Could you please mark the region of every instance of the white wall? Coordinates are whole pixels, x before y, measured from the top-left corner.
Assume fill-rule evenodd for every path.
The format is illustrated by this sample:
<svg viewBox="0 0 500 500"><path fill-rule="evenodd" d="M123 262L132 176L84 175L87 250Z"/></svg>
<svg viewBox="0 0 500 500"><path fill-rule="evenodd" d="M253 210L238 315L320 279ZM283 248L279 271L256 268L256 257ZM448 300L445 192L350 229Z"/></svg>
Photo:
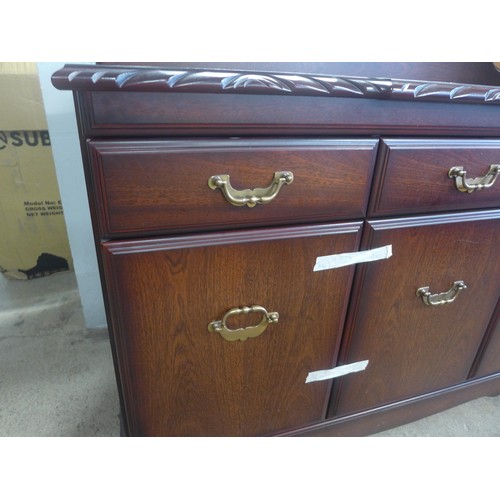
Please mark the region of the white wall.
<svg viewBox="0 0 500 500"><path fill-rule="evenodd" d="M85 321L88 328L100 328L106 326L105 314L92 231L83 170L72 92L56 90L51 83L51 77L54 72L62 67L65 63L54 63L38 63L38 69L56 170L65 217L76 277L80 294Z"/></svg>

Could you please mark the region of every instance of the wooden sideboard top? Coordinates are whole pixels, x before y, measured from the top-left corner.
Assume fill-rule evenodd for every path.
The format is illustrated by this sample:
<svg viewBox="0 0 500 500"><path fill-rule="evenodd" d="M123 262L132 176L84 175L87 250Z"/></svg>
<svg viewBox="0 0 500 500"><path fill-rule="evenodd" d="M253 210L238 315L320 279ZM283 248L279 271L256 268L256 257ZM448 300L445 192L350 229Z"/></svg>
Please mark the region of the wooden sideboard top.
<svg viewBox="0 0 500 500"><path fill-rule="evenodd" d="M500 76L491 62L487 67L468 67L479 63L464 63L460 66L452 63L443 63L444 67L420 63L408 64L405 72L394 63L382 63L378 65L329 67L327 63L304 63L296 66L297 71L285 71L295 67L274 63L278 70L271 71L270 63L250 65L231 64L240 68L234 69L224 69L229 63L194 63L181 66L177 63L142 65L136 63L124 65L105 64L87 65L68 64L54 74L52 80L55 87L62 90L99 91L130 91L153 92L278 95L293 96L342 97L420 101L494 104L500 104ZM385 71L388 76L344 76L344 74L316 73L315 70L327 70L335 69L355 72L372 71L374 75L383 75ZM441 81L439 78L452 77L457 81ZM258 70L260 66L267 70Z"/></svg>

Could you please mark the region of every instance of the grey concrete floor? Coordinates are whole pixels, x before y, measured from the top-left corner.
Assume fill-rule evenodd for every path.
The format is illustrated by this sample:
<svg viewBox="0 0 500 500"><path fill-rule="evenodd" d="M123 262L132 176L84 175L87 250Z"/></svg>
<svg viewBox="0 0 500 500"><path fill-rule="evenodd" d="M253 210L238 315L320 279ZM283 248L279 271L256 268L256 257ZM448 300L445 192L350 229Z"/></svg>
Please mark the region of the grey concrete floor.
<svg viewBox="0 0 500 500"><path fill-rule="evenodd" d="M119 436L119 407L107 330L89 330L85 328L74 272L65 272L27 281L8 280L0 275L0 299L2 306L0 312L0 436L48 436L52 437L69 436Z"/></svg>
<svg viewBox="0 0 500 500"><path fill-rule="evenodd" d="M0 436L60 437L65 436L107 437L119 436L119 407L110 348L106 330L89 330L85 328L74 272L65 272L29 281L9 280L0 275ZM500 437L500 396L491 398L481 398L416 422L374 435L378 437L468 437Z"/></svg>

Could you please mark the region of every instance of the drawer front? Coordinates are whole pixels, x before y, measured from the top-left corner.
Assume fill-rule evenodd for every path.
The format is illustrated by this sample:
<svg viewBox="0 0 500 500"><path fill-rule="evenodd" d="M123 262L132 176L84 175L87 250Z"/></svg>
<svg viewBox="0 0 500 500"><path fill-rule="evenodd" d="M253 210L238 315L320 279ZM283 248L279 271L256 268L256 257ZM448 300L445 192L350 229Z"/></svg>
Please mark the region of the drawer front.
<svg viewBox="0 0 500 500"><path fill-rule="evenodd" d="M492 165L500 165L500 140L422 140L384 139L381 143L376 177L370 202L369 215L376 216L415 213L425 213L446 210L459 210L481 208L495 208L500 206L500 177L493 182L491 186L480 188L476 186L473 192L459 190L462 175L449 175L450 170L455 167L461 167L465 172L465 182L472 187L471 180L484 178L482 184L486 184L494 179L494 175L487 175Z"/></svg>
<svg viewBox="0 0 500 500"><path fill-rule="evenodd" d="M500 260L497 255L500 242L500 210L423 218L400 219L371 222L369 232L371 246L392 245L393 254L390 260L365 264L360 270L354 296L360 297L359 302L351 307L352 314L346 334L345 351L341 362L350 363L362 358L369 361L366 371L342 378L330 412L331 416L353 413L448 387L466 381L495 308L500 292ZM431 306L424 303L423 289L418 295L416 291L429 286ZM451 285L462 280L467 288L456 293L460 287ZM454 298L453 302L438 305L431 304Z"/></svg>
<svg viewBox="0 0 500 500"><path fill-rule="evenodd" d="M90 141L89 148L95 185L98 216L101 234L107 236L159 234L202 229L217 229L281 224L285 222L304 222L354 218L361 218L365 212L377 145L375 140L234 140L219 141ZM293 179L285 176L279 172L291 172ZM217 185L215 178L224 179L223 184Z"/></svg>
<svg viewBox="0 0 500 500"><path fill-rule="evenodd" d="M127 414L131 434L143 436L244 436L268 434L319 421L324 418L330 387L329 381L305 383L308 372L334 367L351 284L353 266L313 272L316 256L356 251L361 224L346 223L338 225L302 227L292 229L237 231L185 237L105 243L103 249L115 339ZM262 312L245 313L240 309L257 305L280 316L258 335L244 340L228 340L211 324L223 320L229 330L245 329L248 334L258 333L252 327L259 325L264 317ZM235 308L241 311L226 314Z"/></svg>

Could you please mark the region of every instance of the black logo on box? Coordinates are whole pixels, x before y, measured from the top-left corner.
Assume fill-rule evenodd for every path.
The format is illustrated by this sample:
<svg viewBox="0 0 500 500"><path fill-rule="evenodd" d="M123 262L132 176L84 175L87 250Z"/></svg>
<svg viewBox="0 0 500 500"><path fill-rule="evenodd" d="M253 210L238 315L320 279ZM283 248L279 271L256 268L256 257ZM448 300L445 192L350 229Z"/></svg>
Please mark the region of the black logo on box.
<svg viewBox="0 0 500 500"><path fill-rule="evenodd" d="M50 138L48 130L43 130L39 131L0 131L0 150L4 149L9 145L16 147L27 146L33 147L40 146L51 146Z"/></svg>
<svg viewBox="0 0 500 500"><path fill-rule="evenodd" d="M18 269L18 271L26 275L27 279L31 279L46 276L55 273L69 270L68 261L62 257L47 253L43 253L37 258L37 262L35 266L29 269L24 270Z"/></svg>

